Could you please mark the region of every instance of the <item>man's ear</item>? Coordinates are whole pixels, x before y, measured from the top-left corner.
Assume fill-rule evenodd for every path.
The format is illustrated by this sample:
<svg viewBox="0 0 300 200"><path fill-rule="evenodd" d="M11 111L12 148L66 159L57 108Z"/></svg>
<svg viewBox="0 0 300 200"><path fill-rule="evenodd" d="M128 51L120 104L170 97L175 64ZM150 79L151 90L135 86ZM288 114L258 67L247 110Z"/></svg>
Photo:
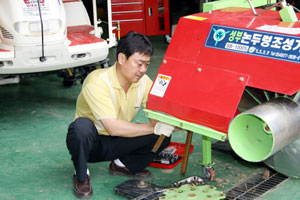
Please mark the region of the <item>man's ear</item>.
<svg viewBox="0 0 300 200"><path fill-rule="evenodd" d="M118 56L118 62L122 65L127 59L125 54L123 53L119 53Z"/></svg>

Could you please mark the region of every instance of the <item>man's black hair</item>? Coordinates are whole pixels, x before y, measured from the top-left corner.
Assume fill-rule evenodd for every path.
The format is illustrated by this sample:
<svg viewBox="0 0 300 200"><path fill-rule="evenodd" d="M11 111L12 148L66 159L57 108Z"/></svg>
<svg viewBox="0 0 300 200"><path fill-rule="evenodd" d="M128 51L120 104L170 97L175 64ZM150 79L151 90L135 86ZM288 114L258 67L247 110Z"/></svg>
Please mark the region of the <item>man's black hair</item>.
<svg viewBox="0 0 300 200"><path fill-rule="evenodd" d="M136 53L144 54L150 56L154 55L153 54L153 49L152 44L148 38L144 35L138 33L134 31L131 31L124 36L118 41L117 52L116 50L117 55L117 59L118 59L118 55L119 53L123 53L125 54L127 59L133 54Z"/></svg>

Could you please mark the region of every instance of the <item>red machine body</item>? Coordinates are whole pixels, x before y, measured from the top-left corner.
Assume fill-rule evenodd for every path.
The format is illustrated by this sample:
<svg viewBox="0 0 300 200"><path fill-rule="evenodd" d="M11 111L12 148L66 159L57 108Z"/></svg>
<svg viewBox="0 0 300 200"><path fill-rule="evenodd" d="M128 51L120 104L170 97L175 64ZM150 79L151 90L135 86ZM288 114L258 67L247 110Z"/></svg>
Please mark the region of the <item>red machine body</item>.
<svg viewBox="0 0 300 200"><path fill-rule="evenodd" d="M300 90L300 22L292 23L282 22L278 11L267 11L258 16L254 16L251 9L232 7L207 13L203 13L182 17L179 22L150 92L147 107L148 109L165 113L184 120L206 126L227 134L229 124L236 114L238 105L246 86L283 94L292 95Z"/></svg>

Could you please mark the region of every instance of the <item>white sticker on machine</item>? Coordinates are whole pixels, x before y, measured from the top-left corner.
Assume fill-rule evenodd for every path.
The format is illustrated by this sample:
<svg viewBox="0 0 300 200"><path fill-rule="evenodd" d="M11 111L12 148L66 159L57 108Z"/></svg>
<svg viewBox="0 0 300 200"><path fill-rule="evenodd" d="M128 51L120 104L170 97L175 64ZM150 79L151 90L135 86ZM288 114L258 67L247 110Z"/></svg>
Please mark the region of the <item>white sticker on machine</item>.
<svg viewBox="0 0 300 200"><path fill-rule="evenodd" d="M39 8L38 8L40 5L41 14L44 15L49 15L50 13L49 6L47 0L40 0L38 6L38 2L35 0L22 0L24 1L23 8L23 12L25 16L39 16Z"/></svg>
<svg viewBox="0 0 300 200"><path fill-rule="evenodd" d="M150 94L161 97L163 97L167 89L171 79L171 77L166 75L160 74L159 73L150 92Z"/></svg>

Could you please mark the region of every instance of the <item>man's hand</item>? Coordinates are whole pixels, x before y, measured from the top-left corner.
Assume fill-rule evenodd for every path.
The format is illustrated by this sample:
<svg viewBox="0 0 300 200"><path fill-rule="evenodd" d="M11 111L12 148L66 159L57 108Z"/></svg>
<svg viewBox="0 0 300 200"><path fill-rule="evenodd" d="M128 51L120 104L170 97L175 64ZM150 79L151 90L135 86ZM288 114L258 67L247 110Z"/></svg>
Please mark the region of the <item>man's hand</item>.
<svg viewBox="0 0 300 200"><path fill-rule="evenodd" d="M154 134L159 135L165 135L166 137L170 137L171 134L175 128L174 126L161 122L160 122L156 123L156 124L154 128Z"/></svg>

